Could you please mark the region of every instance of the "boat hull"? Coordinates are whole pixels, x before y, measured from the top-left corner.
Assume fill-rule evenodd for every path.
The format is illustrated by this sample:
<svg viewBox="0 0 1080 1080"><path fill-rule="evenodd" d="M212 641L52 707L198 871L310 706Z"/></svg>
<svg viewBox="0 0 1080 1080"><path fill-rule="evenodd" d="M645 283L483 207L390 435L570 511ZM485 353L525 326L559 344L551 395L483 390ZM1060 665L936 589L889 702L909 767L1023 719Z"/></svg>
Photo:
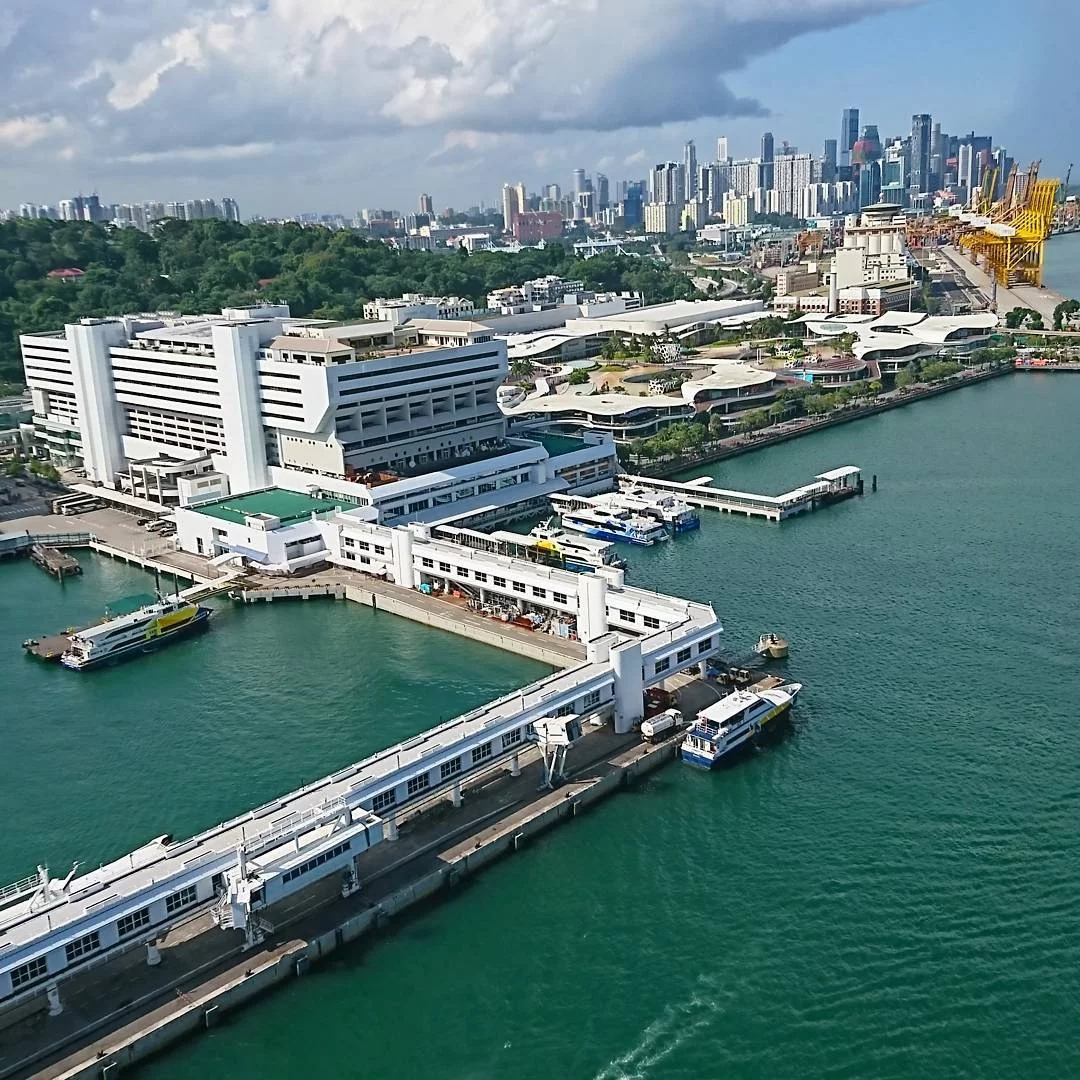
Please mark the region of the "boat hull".
<svg viewBox="0 0 1080 1080"><path fill-rule="evenodd" d="M570 523L564 522L564 527L570 530L592 538L611 542L626 543L642 546L650 546L656 542L653 538L634 537L608 530L598 526L582 526Z"/></svg>
<svg viewBox="0 0 1080 1080"><path fill-rule="evenodd" d="M99 668L149 652L183 637L198 633L208 628L212 612L210 608L199 607L195 615L185 623L165 630L155 637L134 641L102 657L90 659L79 663L73 663L63 656L60 662L71 670L84 671Z"/></svg>
<svg viewBox="0 0 1080 1080"><path fill-rule="evenodd" d="M790 701L777 707L764 715L747 736L729 745L720 754L710 755L682 746L680 750L683 762L706 770L730 766L742 758L747 752L781 731L789 717L794 700L794 696Z"/></svg>
<svg viewBox="0 0 1080 1080"><path fill-rule="evenodd" d="M696 517L683 522L677 522L673 524L673 530L676 535L687 532L700 529L700 517Z"/></svg>

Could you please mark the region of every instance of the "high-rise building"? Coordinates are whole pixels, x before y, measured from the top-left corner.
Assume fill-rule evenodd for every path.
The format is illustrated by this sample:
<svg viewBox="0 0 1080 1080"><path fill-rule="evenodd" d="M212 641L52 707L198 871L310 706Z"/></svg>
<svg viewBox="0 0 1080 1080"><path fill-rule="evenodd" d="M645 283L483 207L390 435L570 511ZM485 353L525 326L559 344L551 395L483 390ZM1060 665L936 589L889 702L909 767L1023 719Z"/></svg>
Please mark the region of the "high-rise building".
<svg viewBox="0 0 1080 1080"><path fill-rule="evenodd" d="M776 159L774 166L775 171L773 191L775 192L775 213L797 215L799 211L799 199L801 190L812 183L812 154L785 154Z"/></svg>
<svg viewBox="0 0 1080 1080"><path fill-rule="evenodd" d="M928 114L916 114L912 116L910 173L909 186L913 196L931 191L931 161L932 117Z"/></svg>
<svg viewBox="0 0 1080 1080"><path fill-rule="evenodd" d="M978 168L978 159L971 142L961 142L958 148L957 159L957 181L964 203L969 202L979 183Z"/></svg>
<svg viewBox="0 0 1080 1080"><path fill-rule="evenodd" d="M841 129L839 145L839 166L851 166L850 152L859 136L860 124L860 113L858 108L852 107L843 110L842 114Z"/></svg>
<svg viewBox="0 0 1080 1080"><path fill-rule="evenodd" d="M825 139L822 168L822 182L831 183L835 181L838 162L838 144L836 139Z"/></svg>
<svg viewBox="0 0 1080 1080"><path fill-rule="evenodd" d="M596 177L594 206L598 211L606 209L610 204L610 189L608 176L599 172Z"/></svg>
<svg viewBox="0 0 1080 1080"><path fill-rule="evenodd" d="M774 140L772 132L764 132L761 141L761 186L768 190L773 188L775 176L774 169Z"/></svg>
<svg viewBox="0 0 1080 1080"><path fill-rule="evenodd" d="M519 211L517 189L509 183L504 183L502 187L502 210L504 231L512 232L514 221Z"/></svg>
<svg viewBox="0 0 1080 1080"><path fill-rule="evenodd" d="M720 136L717 140L717 145L716 158L718 162L723 163L730 159L729 144L728 136Z"/></svg>
<svg viewBox="0 0 1080 1080"><path fill-rule="evenodd" d="M650 181L651 201L655 204L665 204L676 205L681 209L686 200L685 195L685 179L683 173L683 166L676 162L659 163L653 170Z"/></svg>
<svg viewBox="0 0 1080 1080"><path fill-rule="evenodd" d="M683 172L685 187L685 199L690 200L697 195L697 160L695 142L689 139L684 146L683 165Z"/></svg>
<svg viewBox="0 0 1080 1080"><path fill-rule="evenodd" d="M227 196L223 197L221 207L223 216L226 221L240 222L240 215L238 205L235 199Z"/></svg>
<svg viewBox="0 0 1080 1080"><path fill-rule="evenodd" d="M425 214L430 217L434 217L433 200L431 195L427 193L422 193L419 197L419 210L421 214Z"/></svg>
<svg viewBox="0 0 1080 1080"><path fill-rule="evenodd" d="M561 188L559 184L555 183L548 183L544 189L544 197L554 203L557 203L561 197Z"/></svg>
<svg viewBox="0 0 1080 1080"><path fill-rule="evenodd" d="M577 168L573 170L573 191L575 195L579 194L586 190L586 177L585 170L581 168Z"/></svg>

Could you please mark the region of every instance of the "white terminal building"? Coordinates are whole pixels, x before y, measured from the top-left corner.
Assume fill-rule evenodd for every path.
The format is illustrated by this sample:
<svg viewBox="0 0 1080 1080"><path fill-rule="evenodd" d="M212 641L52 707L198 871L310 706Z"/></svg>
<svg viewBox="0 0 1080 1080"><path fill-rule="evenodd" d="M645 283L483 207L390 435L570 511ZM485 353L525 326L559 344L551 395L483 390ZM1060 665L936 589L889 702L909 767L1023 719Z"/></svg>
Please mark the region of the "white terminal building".
<svg viewBox="0 0 1080 1080"><path fill-rule="evenodd" d="M346 323L291 318L285 305L268 305L201 316L155 314L82 321L55 332L22 335L20 340L38 447L59 463L84 468L89 483L142 502L181 506L276 487L370 509L377 520L488 520L541 504L550 492L600 490L617 470L613 445L596 436L552 455L542 442L510 438L496 392L507 376L507 347L485 324L445 318Z"/></svg>

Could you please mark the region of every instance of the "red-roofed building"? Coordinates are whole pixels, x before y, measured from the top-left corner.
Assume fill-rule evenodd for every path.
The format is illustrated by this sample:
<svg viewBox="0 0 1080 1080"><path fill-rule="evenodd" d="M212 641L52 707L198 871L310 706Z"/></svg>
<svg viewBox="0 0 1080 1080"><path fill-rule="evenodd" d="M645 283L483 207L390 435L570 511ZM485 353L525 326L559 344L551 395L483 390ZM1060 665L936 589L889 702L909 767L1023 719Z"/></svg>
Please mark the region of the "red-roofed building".
<svg viewBox="0 0 1080 1080"><path fill-rule="evenodd" d="M67 268L60 268L49 271L47 275L48 279L67 281L76 280L86 275L82 269L71 267Z"/></svg>

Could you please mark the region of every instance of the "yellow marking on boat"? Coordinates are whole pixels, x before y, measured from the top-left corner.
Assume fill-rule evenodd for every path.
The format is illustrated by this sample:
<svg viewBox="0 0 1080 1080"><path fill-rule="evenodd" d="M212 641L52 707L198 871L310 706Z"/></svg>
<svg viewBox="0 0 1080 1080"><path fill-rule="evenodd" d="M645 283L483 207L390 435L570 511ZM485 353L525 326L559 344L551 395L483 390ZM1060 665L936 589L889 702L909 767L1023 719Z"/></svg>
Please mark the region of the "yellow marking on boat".
<svg viewBox="0 0 1080 1080"><path fill-rule="evenodd" d="M146 637L155 637L179 624L189 621L197 611L191 606L172 613L158 617L147 630Z"/></svg>

